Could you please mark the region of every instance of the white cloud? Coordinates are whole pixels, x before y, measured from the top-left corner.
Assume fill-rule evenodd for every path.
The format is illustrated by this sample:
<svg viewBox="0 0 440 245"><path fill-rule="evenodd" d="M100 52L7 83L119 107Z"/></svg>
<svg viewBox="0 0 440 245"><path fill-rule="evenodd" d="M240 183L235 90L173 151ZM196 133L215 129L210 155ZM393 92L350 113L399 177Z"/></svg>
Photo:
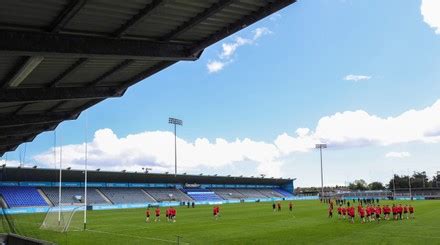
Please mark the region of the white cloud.
<svg viewBox="0 0 440 245"><path fill-rule="evenodd" d="M172 171L174 164L174 150L173 146L174 138L173 133L161 131L139 133L120 138L115 135L111 129L102 129L96 131L92 142L88 143L88 163L91 168L97 168L113 170L139 170L143 167L148 166L152 167L154 172ZM279 153L275 145L269 143L253 141L249 139L237 140L230 142L220 138L217 139L212 142L205 138L199 138L192 142L188 142L182 139L177 138L179 162L179 170L195 173L202 168L218 168L225 167L242 162L253 162L257 163L257 169L258 173L266 173L272 176L281 176L279 171L281 163L277 161ZM63 160L66 165L76 168L82 168L84 160L84 144L77 145L68 145L63 147ZM52 149L34 157L39 163L53 162Z"/></svg>
<svg viewBox="0 0 440 245"><path fill-rule="evenodd" d="M421 13L423 17L424 22L428 24L430 27L434 29L436 34L440 34L440 1L436 0L422 0L420 10L421 8Z"/></svg>
<svg viewBox="0 0 440 245"><path fill-rule="evenodd" d="M272 21L276 21L282 18L282 15L279 13L275 13L271 15L269 19Z"/></svg>
<svg viewBox="0 0 440 245"><path fill-rule="evenodd" d="M411 156L412 155L408 152L389 152L384 156L387 158L406 158Z"/></svg>
<svg viewBox="0 0 440 245"><path fill-rule="evenodd" d="M371 76L363 75L357 75L349 74L344 77L344 80L351 81L355 81L355 82L363 80L367 80L371 79Z"/></svg>
<svg viewBox="0 0 440 245"><path fill-rule="evenodd" d="M209 73L213 73L221 71L224 67L226 63L219 61L215 60L213 61L209 61L207 64L207 68Z"/></svg>
<svg viewBox="0 0 440 245"><path fill-rule="evenodd" d="M265 173L271 176L283 176L281 170L284 164L288 164L288 158L295 153L302 153L311 151L317 143L327 143L330 148L344 148L360 146L386 146L411 142L434 143L440 142L440 127L440 99L433 105L420 110L409 110L395 117L381 118L361 110L340 112L329 116L322 117L314 130L307 128L298 128L293 136L283 132L272 142L255 141L247 138L230 141L220 138L210 141L205 138L198 138L192 143L178 137L179 170L191 173L210 172L232 174L243 174L243 168L247 175ZM92 142L88 144L89 154L89 163L91 167L112 170L139 170L143 167L150 166L157 172L172 171L174 165L173 136L172 132L157 131L134 134L123 137L117 137L109 128L96 131ZM82 168L84 156L84 144L63 146L63 157L65 164L77 168ZM49 166L53 166L53 154L51 149L34 157L37 162Z"/></svg>
<svg viewBox="0 0 440 245"><path fill-rule="evenodd" d="M223 43L222 46L222 51L219 56L222 59L228 59L232 56L233 56L238 47L249 44L252 44L252 40L243 38L241 37L237 37L234 42L230 43Z"/></svg>
<svg viewBox="0 0 440 245"><path fill-rule="evenodd" d="M232 59L236 52L239 47L247 45L251 45L255 43L259 39L263 36L273 33L266 27L259 27L252 31L253 35L252 38L244 38L239 36L235 38L232 42L226 42L222 44L222 49L220 53L216 59L212 60L207 63L207 68L209 73L213 73L221 71L227 64L232 63Z"/></svg>
<svg viewBox="0 0 440 245"><path fill-rule="evenodd" d="M6 166L11 167L15 167L20 166L20 162L16 160L11 160L1 159L0 162L1 165L6 164ZM22 166L24 165L28 167L30 167L30 165L28 164L22 164Z"/></svg>
<svg viewBox="0 0 440 245"><path fill-rule="evenodd" d="M254 35L253 40L256 40L260 38L265 35L272 34L272 30L271 32L268 28L264 27L259 27L261 28L257 28L253 31Z"/></svg>
<svg viewBox="0 0 440 245"><path fill-rule="evenodd" d="M303 137L307 135L310 131L310 129L306 128L299 128L295 131L298 136Z"/></svg>

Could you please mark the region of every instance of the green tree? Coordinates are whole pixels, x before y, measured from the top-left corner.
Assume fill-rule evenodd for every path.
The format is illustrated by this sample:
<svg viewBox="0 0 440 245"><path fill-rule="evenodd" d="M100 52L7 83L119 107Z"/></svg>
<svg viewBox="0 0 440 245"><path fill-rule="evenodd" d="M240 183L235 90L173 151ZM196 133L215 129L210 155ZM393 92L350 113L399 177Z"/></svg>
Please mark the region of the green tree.
<svg viewBox="0 0 440 245"><path fill-rule="evenodd" d="M371 190L383 190L385 189L384 185L380 182L375 181L377 182L372 182L369 184L368 185L368 189Z"/></svg>
<svg viewBox="0 0 440 245"><path fill-rule="evenodd" d="M425 171L421 172L414 172L411 179L411 186L414 188L424 188L431 187L432 183L433 182L429 183L428 178Z"/></svg>
<svg viewBox="0 0 440 245"><path fill-rule="evenodd" d="M352 183L349 184L349 189L352 190L367 190L368 185L367 184L365 180L361 179L360 180L356 180Z"/></svg>

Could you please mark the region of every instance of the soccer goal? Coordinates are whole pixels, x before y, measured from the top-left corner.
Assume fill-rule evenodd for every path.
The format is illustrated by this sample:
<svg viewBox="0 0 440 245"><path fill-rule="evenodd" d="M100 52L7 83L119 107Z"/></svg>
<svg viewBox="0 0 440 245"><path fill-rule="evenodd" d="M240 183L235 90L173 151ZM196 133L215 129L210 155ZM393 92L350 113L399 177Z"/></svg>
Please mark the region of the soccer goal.
<svg viewBox="0 0 440 245"><path fill-rule="evenodd" d="M83 230L83 217L80 211L84 210L84 206L74 207L75 208L64 206L58 206L50 208L45 217L43 222L40 227L40 229L51 230L61 232L74 231L78 231Z"/></svg>

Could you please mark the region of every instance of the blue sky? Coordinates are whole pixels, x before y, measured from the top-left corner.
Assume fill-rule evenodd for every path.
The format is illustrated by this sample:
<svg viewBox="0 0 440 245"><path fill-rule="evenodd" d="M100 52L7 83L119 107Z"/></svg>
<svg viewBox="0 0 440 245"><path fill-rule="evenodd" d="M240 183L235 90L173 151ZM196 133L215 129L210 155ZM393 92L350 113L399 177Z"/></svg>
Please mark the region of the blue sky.
<svg viewBox="0 0 440 245"><path fill-rule="evenodd" d="M194 62L181 62L131 87L122 98L106 100L83 113L78 120L62 123L57 130L58 140L62 139L65 165L81 168L85 118L88 122L88 139L92 150L90 164L101 169L119 170L123 169L138 170L143 166L152 166L154 172L171 171L173 164L171 127L167 122L169 116L180 118L185 124L178 131L182 172L212 174L255 175L266 173L270 176L297 177L299 186L319 185L319 154L309 146L323 141L331 146L324 152L325 184L341 184L361 178L368 180L386 180L394 173L408 173L414 170L428 170L429 175L440 169L437 155L440 151L440 114L436 114L440 104L435 104L440 98L440 35L440 21L434 14L440 12L440 5L436 0L425 1L425 11L421 10L421 1L379 0L366 1L356 0L317 0L313 1L299 1L283 10L206 49L201 58ZM53 144L53 132L42 133L34 142L27 144L25 164L53 167L51 148ZM17 161L25 149L22 145L17 151L8 153L8 160ZM207 65L215 61L225 64L221 70L210 72Z"/></svg>

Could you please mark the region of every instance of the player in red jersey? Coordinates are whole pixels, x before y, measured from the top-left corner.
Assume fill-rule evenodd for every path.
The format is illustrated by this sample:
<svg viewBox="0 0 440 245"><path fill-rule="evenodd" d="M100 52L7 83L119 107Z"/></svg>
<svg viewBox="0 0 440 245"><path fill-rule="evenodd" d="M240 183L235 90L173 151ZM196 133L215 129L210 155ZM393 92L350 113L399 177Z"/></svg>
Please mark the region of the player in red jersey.
<svg viewBox="0 0 440 245"><path fill-rule="evenodd" d="M396 220L397 218L397 209L394 203L391 209L392 209L392 211L393 219Z"/></svg>
<svg viewBox="0 0 440 245"><path fill-rule="evenodd" d="M343 215L343 219L346 219L347 212L347 208L346 207L342 207L341 210Z"/></svg>
<svg viewBox="0 0 440 245"><path fill-rule="evenodd" d="M381 218L382 210L380 206L381 205L377 205L376 209L375 207L376 220L379 222Z"/></svg>
<svg viewBox="0 0 440 245"><path fill-rule="evenodd" d="M292 202L289 202L289 209L292 213L293 207L293 206Z"/></svg>
<svg viewBox="0 0 440 245"><path fill-rule="evenodd" d="M371 220L371 209L370 205L367 205L366 210L366 216L368 221L371 222L372 218Z"/></svg>
<svg viewBox="0 0 440 245"><path fill-rule="evenodd" d="M341 219L342 215L342 206L340 205L337 210L338 212L338 219Z"/></svg>
<svg viewBox="0 0 440 245"><path fill-rule="evenodd" d="M361 223L365 223L366 219L365 221L365 210L360 204L358 207L358 212L360 216L361 220Z"/></svg>
<svg viewBox="0 0 440 245"><path fill-rule="evenodd" d="M213 206L213 216L215 219L216 221L218 217L217 209L217 206Z"/></svg>
<svg viewBox="0 0 440 245"><path fill-rule="evenodd" d="M398 209L398 211L399 219L402 220L403 208L401 204L399 204Z"/></svg>
<svg viewBox="0 0 440 245"><path fill-rule="evenodd" d="M328 217L331 218L332 218L333 214L333 209L332 205L329 205L328 210Z"/></svg>
<svg viewBox="0 0 440 245"><path fill-rule="evenodd" d="M355 210L353 206L352 206L348 208L348 212L350 219L349 221L351 221L351 223L354 223L355 214Z"/></svg>
<svg viewBox="0 0 440 245"><path fill-rule="evenodd" d="M280 211L281 211L281 204L279 201L277 204L277 210Z"/></svg>
<svg viewBox="0 0 440 245"><path fill-rule="evenodd" d="M150 220L150 211L148 207L145 212L146 216L146 222L149 222Z"/></svg>
<svg viewBox="0 0 440 245"><path fill-rule="evenodd" d="M414 216L414 207L411 205L409 205L408 210L410 214L410 218L412 219L416 218Z"/></svg>
<svg viewBox="0 0 440 245"><path fill-rule="evenodd" d="M155 222L160 221L160 213L161 211L159 207L157 207L155 211L155 216L156 214L155 221Z"/></svg>
<svg viewBox="0 0 440 245"><path fill-rule="evenodd" d="M408 205L405 205L403 208L404 218L409 219L408 210Z"/></svg>
<svg viewBox="0 0 440 245"><path fill-rule="evenodd" d="M390 213L388 205L384 205L383 208L384 218L385 220L389 220L389 213Z"/></svg>
<svg viewBox="0 0 440 245"><path fill-rule="evenodd" d="M170 208L168 208L170 207L166 208L165 215L168 222L170 221Z"/></svg>

